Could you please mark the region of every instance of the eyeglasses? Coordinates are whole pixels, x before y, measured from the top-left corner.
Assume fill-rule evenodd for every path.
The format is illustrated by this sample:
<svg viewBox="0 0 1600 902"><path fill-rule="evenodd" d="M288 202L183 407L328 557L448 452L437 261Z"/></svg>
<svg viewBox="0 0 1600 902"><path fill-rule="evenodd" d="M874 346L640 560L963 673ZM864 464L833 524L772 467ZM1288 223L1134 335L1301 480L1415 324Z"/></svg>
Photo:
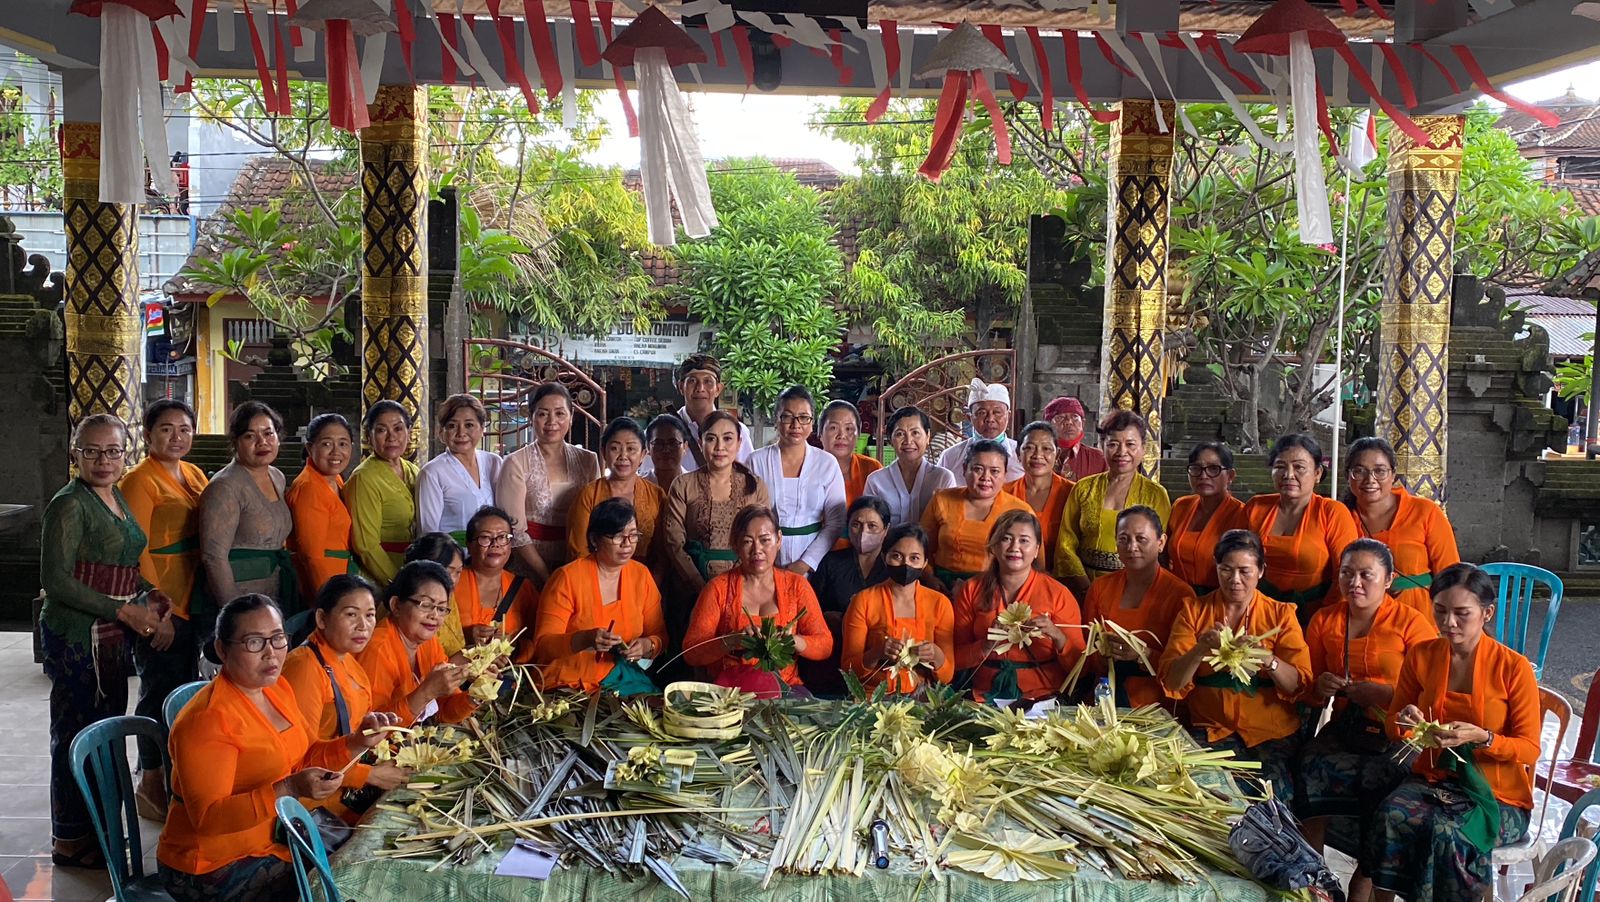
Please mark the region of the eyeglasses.
<svg viewBox="0 0 1600 902"><path fill-rule="evenodd" d="M1218 465L1200 465L1196 464L1187 466L1187 472L1190 477L1200 477L1217 478L1229 468Z"/></svg>
<svg viewBox="0 0 1600 902"><path fill-rule="evenodd" d="M126 453L126 449L120 447L98 448L86 448L80 447L75 449L84 460L96 460L102 458L111 461L115 461L123 459Z"/></svg>
<svg viewBox="0 0 1600 902"><path fill-rule="evenodd" d="M603 537L608 541L612 542L619 545L634 544L640 541L642 537L642 533L636 531L634 532L624 533Z"/></svg>
<svg viewBox="0 0 1600 902"><path fill-rule="evenodd" d="M811 415L798 415L787 413L783 413L778 416L777 421L782 425L792 425L809 426L814 423L815 417Z"/></svg>
<svg viewBox="0 0 1600 902"><path fill-rule="evenodd" d="M496 547L505 547L509 545L512 537L508 534L503 534L483 535L478 535L473 538L474 544L481 548Z"/></svg>
<svg viewBox="0 0 1600 902"><path fill-rule="evenodd" d="M661 450L665 451L674 450L682 447L686 443L682 440L662 439L658 439L651 442L649 447L654 450Z"/></svg>
<svg viewBox="0 0 1600 902"><path fill-rule="evenodd" d="M289 636L284 632L280 631L269 636L250 636L240 640L230 640L231 644L241 645L247 653L258 654L264 651L268 645L277 650L285 649L289 643Z"/></svg>
<svg viewBox="0 0 1600 902"><path fill-rule="evenodd" d="M448 615L450 610L449 603L441 604L432 603L432 599L418 598L405 598L404 600L417 606L421 612L442 615Z"/></svg>
<svg viewBox="0 0 1600 902"><path fill-rule="evenodd" d="M1368 469L1364 467L1352 467L1348 470L1348 474L1354 481L1365 482L1369 477L1381 482L1387 480L1395 475L1395 470L1388 468L1380 468Z"/></svg>

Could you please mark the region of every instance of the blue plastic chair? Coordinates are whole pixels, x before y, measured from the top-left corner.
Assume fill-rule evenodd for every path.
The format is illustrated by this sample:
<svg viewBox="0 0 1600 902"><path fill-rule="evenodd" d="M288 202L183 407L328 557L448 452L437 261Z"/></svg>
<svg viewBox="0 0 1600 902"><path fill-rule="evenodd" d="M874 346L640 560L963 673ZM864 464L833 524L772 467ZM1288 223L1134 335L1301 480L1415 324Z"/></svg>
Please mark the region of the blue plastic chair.
<svg viewBox="0 0 1600 902"><path fill-rule="evenodd" d="M69 759L74 778L87 804L102 852L107 862L115 898L121 902L145 902L172 899L163 888L158 874L144 874L144 856L127 752L127 738L131 736L165 750L160 726L152 719L140 716L118 716L94 723L76 736L70 746Z"/></svg>
<svg viewBox="0 0 1600 902"><path fill-rule="evenodd" d="M183 708L202 688L209 684L209 681L202 680L183 684L172 691L163 703L163 716L169 730Z"/></svg>
<svg viewBox="0 0 1600 902"><path fill-rule="evenodd" d="M1564 585L1557 575L1537 566L1507 562L1496 562L1483 565L1482 570L1498 579L1498 594L1495 621L1497 640L1528 657L1534 666L1536 678L1542 677L1542 670L1564 594ZM1537 654L1530 654L1526 647L1528 629L1535 587L1542 583L1550 593L1549 606L1544 618Z"/></svg>
<svg viewBox="0 0 1600 902"><path fill-rule="evenodd" d="M342 902L336 885L328 856L315 822L310 813L298 799L284 796L276 801L276 810L285 835L285 842L291 851L300 899L304 902L324 902L315 895L310 875L313 868L319 874L327 902Z"/></svg>
<svg viewBox="0 0 1600 902"><path fill-rule="evenodd" d="M1564 839L1578 835L1578 829L1583 820L1583 816L1587 810L1600 805L1600 790L1591 790L1580 797L1572 806L1565 820L1559 838ZM1597 880L1600 876L1600 861L1588 867L1580 886L1579 902L1594 902Z"/></svg>

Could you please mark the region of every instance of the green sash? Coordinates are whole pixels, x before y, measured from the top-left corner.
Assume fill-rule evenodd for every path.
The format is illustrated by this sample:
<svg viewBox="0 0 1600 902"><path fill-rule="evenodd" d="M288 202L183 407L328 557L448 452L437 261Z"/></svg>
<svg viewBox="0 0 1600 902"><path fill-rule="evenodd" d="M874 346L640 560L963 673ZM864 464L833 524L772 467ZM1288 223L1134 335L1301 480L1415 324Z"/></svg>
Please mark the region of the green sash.
<svg viewBox="0 0 1600 902"><path fill-rule="evenodd" d="M1297 610L1297 617L1303 628L1313 613L1327 595L1332 586L1332 582L1325 582L1304 590L1283 590L1276 587L1263 577L1258 584L1259 590L1264 594L1281 602L1292 604Z"/></svg>
<svg viewBox="0 0 1600 902"><path fill-rule="evenodd" d="M169 555L183 554L200 550L198 535L183 538L166 546L148 549L150 554Z"/></svg>
<svg viewBox="0 0 1600 902"><path fill-rule="evenodd" d="M657 686L636 662L618 658L610 673L600 682L600 689L621 697L660 693Z"/></svg>
<svg viewBox="0 0 1600 902"><path fill-rule="evenodd" d="M1237 679L1231 673L1221 672L1201 676L1197 675L1193 681L1195 685L1227 691L1239 692L1252 697L1257 694L1257 687L1271 686L1270 678L1264 678L1259 674L1249 683Z"/></svg>
<svg viewBox="0 0 1600 902"><path fill-rule="evenodd" d="M1392 596L1396 596L1403 591L1416 588L1427 589L1431 587L1433 580L1432 573L1426 573L1411 575L1397 575L1388 593Z"/></svg>
<svg viewBox="0 0 1600 902"><path fill-rule="evenodd" d="M705 543L696 540L687 542L683 546L684 551L694 563L702 579L708 581L711 577L709 566L713 562L733 562L737 560L737 555L730 549L709 548Z"/></svg>
<svg viewBox="0 0 1600 902"><path fill-rule="evenodd" d="M347 562L346 571L347 575L357 575L359 571L357 564L352 553L347 550L337 550L329 549L324 551L324 557L343 560Z"/></svg>
<svg viewBox="0 0 1600 902"><path fill-rule="evenodd" d="M795 536L805 536L819 534L822 528L822 523L818 522L809 525L796 527L780 527L780 534L786 537Z"/></svg>
<svg viewBox="0 0 1600 902"><path fill-rule="evenodd" d="M449 534L459 547L466 548L468 536L464 530L450 532Z"/></svg>
<svg viewBox="0 0 1600 902"><path fill-rule="evenodd" d="M1498 844L1500 829L1500 816L1499 803L1481 770L1475 762L1474 750L1458 746L1455 756L1447 752L1440 752L1440 766L1456 774L1462 788L1471 801L1471 806L1460 828L1461 832L1482 855L1490 855Z"/></svg>
<svg viewBox="0 0 1600 902"><path fill-rule="evenodd" d="M935 565L933 568L935 576L944 583L947 589L953 589L956 582L970 579L976 576L976 573L960 572L946 569Z"/></svg>
<svg viewBox="0 0 1600 902"><path fill-rule="evenodd" d="M1039 668L1039 663L1034 661L1018 662L1003 658L991 658L983 662L983 666L993 668L997 671L986 694L988 698L1021 699L1022 695L1017 676L1020 670Z"/></svg>

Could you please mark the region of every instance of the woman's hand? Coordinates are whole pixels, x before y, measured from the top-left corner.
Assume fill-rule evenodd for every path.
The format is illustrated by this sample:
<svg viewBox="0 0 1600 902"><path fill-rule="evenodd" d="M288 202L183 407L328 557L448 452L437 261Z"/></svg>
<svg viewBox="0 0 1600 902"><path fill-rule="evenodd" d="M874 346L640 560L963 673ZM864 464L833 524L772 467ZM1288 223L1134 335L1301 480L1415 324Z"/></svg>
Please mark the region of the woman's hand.
<svg viewBox="0 0 1600 902"><path fill-rule="evenodd" d="M605 629L594 629L591 638L590 647L596 652L600 654L608 653L625 642L620 635Z"/></svg>
<svg viewBox="0 0 1600 902"><path fill-rule="evenodd" d="M467 669L465 665L448 661L435 667L422 681L418 689L430 699L437 699L455 692L466 677Z"/></svg>
<svg viewBox="0 0 1600 902"><path fill-rule="evenodd" d="M409 769L399 767L390 762L384 762L372 766L365 785L376 787L383 790L391 790L404 785L408 782L413 772Z"/></svg>
<svg viewBox="0 0 1600 902"><path fill-rule="evenodd" d="M1118 638L1111 637L1108 642L1112 659L1119 662L1135 662L1139 660L1139 656L1132 646Z"/></svg>
<svg viewBox="0 0 1600 902"><path fill-rule="evenodd" d="M318 767L304 769L293 773L276 784L277 793L281 797L307 798L315 800L326 799L336 791L343 782L344 774Z"/></svg>
<svg viewBox="0 0 1600 902"><path fill-rule="evenodd" d="M152 589L146 595L146 601L145 605L149 611L164 620L170 615L174 606L170 597L160 589Z"/></svg>
<svg viewBox="0 0 1600 902"><path fill-rule="evenodd" d="M640 637L626 644L621 653L626 660L633 662L646 658L653 658L655 651L655 643L653 639L646 637Z"/></svg>
<svg viewBox="0 0 1600 902"><path fill-rule="evenodd" d="M388 712L370 712L362 720L358 728L345 737L347 746L352 754L358 754L375 747L383 740L387 732L387 728L401 726L401 720L398 715Z"/></svg>
<svg viewBox="0 0 1600 902"><path fill-rule="evenodd" d="M1489 742L1491 737L1488 731L1476 725L1462 721L1455 721L1447 725L1447 732L1438 736L1440 748L1448 749L1470 744L1485 744Z"/></svg>
<svg viewBox="0 0 1600 902"><path fill-rule="evenodd" d="M807 647L807 640L802 635L794 634L793 639L796 655L804 652Z"/></svg>
<svg viewBox="0 0 1600 902"><path fill-rule="evenodd" d="M888 662L897 657L904 645L903 640L885 636L877 646L877 654L873 654L870 648L864 656L864 660Z"/></svg>
<svg viewBox="0 0 1600 902"><path fill-rule="evenodd" d="M469 645L480 646L492 641L504 633L499 623L473 625L466 629L466 637Z"/></svg>
<svg viewBox="0 0 1600 902"><path fill-rule="evenodd" d="M141 637L150 637L155 634L161 622L160 618L143 606L129 603L120 606L117 610L117 619Z"/></svg>
<svg viewBox="0 0 1600 902"><path fill-rule="evenodd" d="M1208 654L1217 650L1221 644L1221 631L1224 625L1219 622L1210 629L1203 632L1197 636L1196 647Z"/></svg>
<svg viewBox="0 0 1600 902"><path fill-rule="evenodd" d="M1041 614L1034 617L1029 623L1050 639L1058 650L1063 649L1067 643L1067 636L1054 622L1051 617L1045 614Z"/></svg>
<svg viewBox="0 0 1600 902"><path fill-rule="evenodd" d="M1393 688L1384 684L1367 681L1347 682L1343 688L1345 697L1352 703L1363 709L1378 708L1386 709L1392 700Z"/></svg>
<svg viewBox="0 0 1600 902"><path fill-rule="evenodd" d="M1395 714L1394 721L1396 726L1402 729L1411 729L1426 718L1421 710L1413 704L1405 707Z"/></svg>
<svg viewBox="0 0 1600 902"><path fill-rule="evenodd" d="M1325 672L1319 675L1315 681L1314 688L1315 697L1319 704L1324 703L1350 685L1350 682L1340 675L1329 672Z"/></svg>
<svg viewBox="0 0 1600 902"><path fill-rule="evenodd" d="M726 651L731 654L740 652L743 647L745 638L757 634L756 626L750 625L736 632L725 635L720 639Z"/></svg>
<svg viewBox="0 0 1600 902"><path fill-rule="evenodd" d="M169 615L165 615L158 623L154 633L150 635L149 639L152 649L158 652L163 652L169 649L175 637L175 627Z"/></svg>
<svg viewBox="0 0 1600 902"><path fill-rule="evenodd" d="M935 642L924 642L917 646L918 665L936 670L943 665L945 658L943 650Z"/></svg>

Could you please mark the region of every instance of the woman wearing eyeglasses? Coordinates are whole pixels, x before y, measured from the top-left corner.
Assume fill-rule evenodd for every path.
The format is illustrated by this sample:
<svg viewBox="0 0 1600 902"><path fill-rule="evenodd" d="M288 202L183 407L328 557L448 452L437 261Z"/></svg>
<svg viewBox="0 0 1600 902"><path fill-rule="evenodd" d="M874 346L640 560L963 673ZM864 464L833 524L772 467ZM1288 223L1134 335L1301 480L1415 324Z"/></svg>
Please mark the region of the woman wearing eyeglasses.
<svg viewBox="0 0 1600 902"><path fill-rule="evenodd" d="M371 679L374 708L395 712L406 726L437 715L437 720L454 723L471 716L478 702L459 688L466 677L466 664L459 654L447 659L436 634L450 611L451 581L443 567L430 561L415 561L403 565L387 589L389 616L377 626L368 645L356 658Z"/></svg>
<svg viewBox="0 0 1600 902"><path fill-rule="evenodd" d="M675 414L660 414L650 421L645 433L647 454L646 465L641 465L641 476L647 481L660 488L664 496L669 492L674 481L684 473L684 459L690 439L689 426Z"/></svg>
<svg viewBox="0 0 1600 902"><path fill-rule="evenodd" d="M209 635L209 622L222 603L245 594L263 594L273 599L287 619L302 610L297 577L286 543L294 523L285 497L286 481L282 472L273 465L279 453L283 422L279 413L261 402L249 401L237 406L230 419L229 433L234 449L234 460L216 474L200 496L201 551L206 590L204 599L197 596L194 614L202 634Z"/></svg>
<svg viewBox="0 0 1600 902"><path fill-rule="evenodd" d="M1265 550L1265 573L1260 582L1260 590L1271 598L1294 605L1302 629L1319 607L1339 601L1337 575L1341 553L1359 535L1349 509L1316 491L1325 473L1321 446L1307 434L1291 434L1280 437L1268 452L1268 463L1277 492L1254 496L1242 512L1243 523L1260 537Z"/></svg>
<svg viewBox="0 0 1600 902"><path fill-rule="evenodd" d="M511 555L513 524L509 515L498 507L486 506L478 510L467 523L467 562L454 589L453 596L464 646L480 645L500 636L515 638L532 624L539 594L531 579L513 574L507 568ZM521 636L514 660L522 664L531 658L533 637L530 633ZM458 649L440 633L445 652L453 654Z"/></svg>
<svg viewBox="0 0 1600 902"><path fill-rule="evenodd" d="M595 507L609 498L627 501L634 508L640 537L634 559L649 567L655 560L655 538L666 496L663 488L639 476L639 468L645 455L646 435L635 420L620 416L610 422L602 435L601 442L605 473L582 489L574 501L568 516L567 537L569 560L577 560L589 551L589 520Z"/></svg>
<svg viewBox="0 0 1600 902"><path fill-rule="evenodd" d="M412 426L410 415L397 401L382 400L369 407L361 423L370 452L352 472L342 492L352 520L352 548L364 573L381 584L393 579L404 560L404 553L415 532L417 507L415 494L419 472L418 467L404 456L409 452Z"/></svg>
<svg viewBox="0 0 1600 902"><path fill-rule="evenodd" d="M1394 555L1395 579L1388 591L1391 597L1429 617L1433 614L1429 589L1434 578L1451 565L1461 562L1452 525L1436 502L1409 493L1404 487L1395 485L1396 459L1392 446L1381 438L1369 437L1357 440L1349 449L1347 473L1349 492L1348 502L1359 534L1387 545Z"/></svg>
<svg viewBox="0 0 1600 902"><path fill-rule="evenodd" d="M831 454L808 443L815 419L813 395L804 387L796 385L784 390L778 398L776 413L778 436L776 443L757 450L748 458L749 469L767 485L781 527L782 541L776 565L804 576L816 569L844 530L847 505L844 481L840 468Z"/></svg>
<svg viewBox="0 0 1600 902"><path fill-rule="evenodd" d="M1165 553L1167 569L1192 587L1196 595L1203 595L1217 589L1213 552L1222 535L1242 524L1243 503L1232 495L1231 488L1236 474L1232 451L1220 442L1204 442L1195 446L1189 454L1187 472L1192 494L1181 497L1173 503L1167 531L1168 541Z"/></svg>
<svg viewBox="0 0 1600 902"><path fill-rule="evenodd" d="M72 456L78 474L51 499L43 515L40 580L45 595L39 628L46 675L51 679L50 706L52 861L65 867L105 868L88 811L72 775L68 749L78 733L98 721L127 711L126 630L146 640L165 628L163 615L134 601L141 587L139 563L147 539L116 485L122 475L129 436L125 424L114 416L101 414L80 420L72 439ZM153 591L150 601L169 604L164 595Z"/></svg>
<svg viewBox="0 0 1600 902"><path fill-rule="evenodd" d="M644 541L631 503L614 497L598 504L587 524L587 554L555 572L540 599L534 642L542 688L576 688L586 692L602 690L621 696L655 693L656 687L643 669L666 648L667 639L660 594L648 569L633 556Z"/></svg>

